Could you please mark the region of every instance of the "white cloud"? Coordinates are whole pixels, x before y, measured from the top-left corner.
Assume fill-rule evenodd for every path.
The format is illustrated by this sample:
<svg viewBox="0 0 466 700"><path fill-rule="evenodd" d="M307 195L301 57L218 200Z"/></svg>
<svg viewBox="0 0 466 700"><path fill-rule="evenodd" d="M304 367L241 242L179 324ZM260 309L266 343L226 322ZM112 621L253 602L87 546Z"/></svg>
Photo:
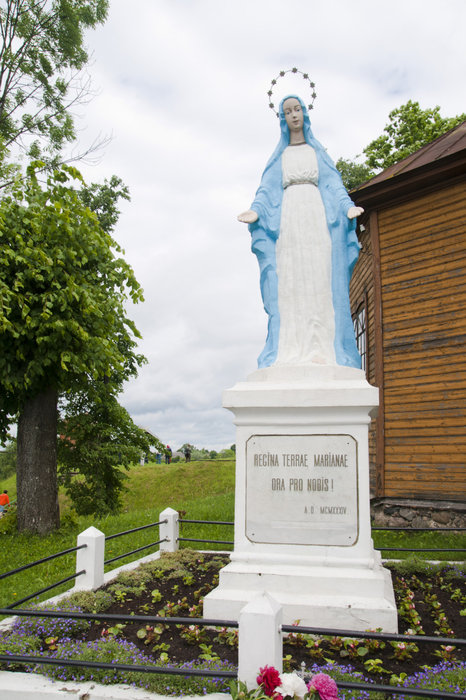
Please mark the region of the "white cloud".
<svg viewBox="0 0 466 700"><path fill-rule="evenodd" d="M131 189L132 202L122 204L122 214L115 234L144 289L146 302L130 311L144 337L140 347L150 362L126 388L122 401L136 421L150 429L175 448L186 442L217 449L235 442L232 416L221 407L221 392L253 371L265 338L266 321L260 300L257 264L250 252L248 230L236 221L236 214L249 206L260 179L261 172L279 137L277 120L267 106L267 91L272 77L294 65L310 73L317 86L317 98L312 116L314 132L333 158L355 156L383 130L390 110L414 98L425 108L439 104L448 117L463 111L465 1L445 0L441 7L433 0L312 0L139 0L131 5L125 0L111 0L108 22L86 36L94 60L90 70L99 95L82 110L83 144L102 132L114 136L99 166L84 168L87 179L96 181L117 173Z"/></svg>

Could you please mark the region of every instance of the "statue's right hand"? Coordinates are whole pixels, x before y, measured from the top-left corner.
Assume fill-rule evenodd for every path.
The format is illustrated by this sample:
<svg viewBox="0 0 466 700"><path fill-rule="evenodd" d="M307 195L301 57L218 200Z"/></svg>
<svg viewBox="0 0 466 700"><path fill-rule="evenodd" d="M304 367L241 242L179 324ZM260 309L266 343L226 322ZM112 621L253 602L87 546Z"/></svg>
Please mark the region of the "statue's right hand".
<svg viewBox="0 0 466 700"><path fill-rule="evenodd" d="M254 210L250 209L238 215L237 219L241 222L249 224L253 223L258 220L259 216L258 215Z"/></svg>

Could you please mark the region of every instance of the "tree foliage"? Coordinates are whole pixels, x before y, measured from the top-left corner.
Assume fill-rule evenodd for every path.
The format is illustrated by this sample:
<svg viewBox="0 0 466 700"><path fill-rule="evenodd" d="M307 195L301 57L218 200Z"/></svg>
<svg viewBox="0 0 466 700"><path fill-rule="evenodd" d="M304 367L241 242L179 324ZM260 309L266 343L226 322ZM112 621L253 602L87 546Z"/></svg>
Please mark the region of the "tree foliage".
<svg viewBox="0 0 466 700"><path fill-rule="evenodd" d="M44 188L38 180L35 166L29 166L27 181L17 180L12 193L0 200L0 242L3 252L0 261L0 425L3 436L9 421L20 409L25 400L52 386L59 392L82 385L83 379L107 376L117 370L123 378L134 375L143 358L135 353L136 338L139 334L132 321L128 318L125 305L128 297L135 303L142 300L142 292L129 265L114 253L120 253L119 245L102 229L97 216L83 202L79 192L70 186L71 180L83 181L76 168L64 166L50 174Z"/></svg>
<svg viewBox="0 0 466 700"><path fill-rule="evenodd" d="M136 303L142 300L142 291L130 267L120 256L120 248L100 222L109 230L114 223L117 200L126 190L118 179L104 185L86 188L79 172L74 168L64 165L48 174L46 183L40 183L37 173L44 163L33 163L28 167L26 178L18 178L7 195L0 201L0 244L3 252L0 258L0 439L5 439L9 423L18 415L18 523L21 528L44 532L57 526L58 519L55 507L56 475L56 403L58 395L79 396L87 392L88 407L97 393L88 390L95 382L108 385L106 392L116 405L110 406L115 417L121 410L115 398L124 380L135 375L144 358L136 352L137 329L127 315L126 306L128 299ZM106 470L110 493L118 493L119 478ZM90 199L94 203L103 201L100 212L94 213L84 202ZM41 483L42 498L33 500L34 484ZM48 506L40 513L40 506L48 496ZM49 436L41 442L29 438L44 436ZM93 416L101 415L96 405ZM105 436L104 427L95 426ZM42 425L45 414L51 417Z"/></svg>
<svg viewBox="0 0 466 700"><path fill-rule="evenodd" d="M15 473L16 469L16 442L14 439L8 442L4 450L0 451L0 479L5 479Z"/></svg>
<svg viewBox="0 0 466 700"><path fill-rule="evenodd" d="M88 61L88 55L83 43L84 31L105 21L108 9L108 0L0 0L0 31L2 42L0 50L0 139L7 148L15 143L32 158L44 157L45 152L51 155L58 153L66 141L72 141L75 137L71 108L88 97L89 87L78 78L79 72Z"/></svg>
<svg viewBox="0 0 466 700"><path fill-rule="evenodd" d="M389 113L389 122L384 128L384 133L368 145L364 150L368 167L380 170L385 169L401 160L442 135L462 122L466 119L466 113L450 118L441 118L439 106L429 109L421 109L419 103L410 101Z"/></svg>
<svg viewBox="0 0 466 700"><path fill-rule="evenodd" d="M340 158L335 164L342 178L345 188L349 191L371 178L375 174L366 164Z"/></svg>
<svg viewBox="0 0 466 700"><path fill-rule="evenodd" d="M384 128L384 132L370 143L363 151L366 157L363 162L339 159L336 164L346 188L350 190L358 186L369 179L378 172L385 169L410 155L456 126L466 120L466 113L450 118L441 117L439 105L433 108L422 109L418 102L410 101L389 113L389 121Z"/></svg>
<svg viewBox="0 0 466 700"><path fill-rule="evenodd" d="M201 461L223 459L232 459L235 455L235 446L233 445L229 448L225 448L219 452L205 448L198 448L188 443L184 443L179 449L178 451L184 453L185 448L188 447L191 451L191 461Z"/></svg>
<svg viewBox="0 0 466 700"><path fill-rule="evenodd" d="M123 503L124 484L129 466L148 453L153 446L158 451L162 451L163 447L158 439L135 425L128 413L118 402L116 397L117 387L108 382L99 380L89 382L86 390L71 394L64 403L59 427L60 437L58 445L59 474L78 514L106 513L119 511Z"/></svg>

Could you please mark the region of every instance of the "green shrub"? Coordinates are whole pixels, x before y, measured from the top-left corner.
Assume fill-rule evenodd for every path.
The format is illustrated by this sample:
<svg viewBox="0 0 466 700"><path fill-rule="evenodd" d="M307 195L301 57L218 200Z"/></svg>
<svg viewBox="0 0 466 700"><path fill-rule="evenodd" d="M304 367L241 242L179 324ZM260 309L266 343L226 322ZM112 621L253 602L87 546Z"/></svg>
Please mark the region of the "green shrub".
<svg viewBox="0 0 466 700"><path fill-rule="evenodd" d="M12 534L16 533L17 529L17 510L15 506L10 507L4 514L0 519L0 534Z"/></svg>
<svg viewBox="0 0 466 700"><path fill-rule="evenodd" d="M36 655L41 646L41 642L39 638L33 636L14 634L10 632L5 633L0 633L0 654L31 655ZM22 664L14 663L0 662L0 670L8 670L10 671L17 670L23 666Z"/></svg>
<svg viewBox="0 0 466 700"><path fill-rule="evenodd" d="M150 581L152 577L149 571L145 570L141 567L131 570L126 570L119 573L115 580L118 583L128 587L139 587L145 584Z"/></svg>
<svg viewBox="0 0 466 700"><path fill-rule="evenodd" d="M44 640L50 637L55 637L61 639L75 634L80 631L88 629L91 623L87 620L83 619L79 619L46 617L21 617L15 621L12 629L12 633L22 636L34 636L40 639ZM63 601L62 603L53 605L46 608L47 611L55 611L84 612L81 608L73 606L73 604L67 601ZM36 605L30 609L39 609Z"/></svg>
<svg viewBox="0 0 466 700"><path fill-rule="evenodd" d="M83 612L98 613L106 610L113 604L114 600L112 594L107 590L98 590L96 591L78 591L69 596L66 600L67 604L81 608Z"/></svg>

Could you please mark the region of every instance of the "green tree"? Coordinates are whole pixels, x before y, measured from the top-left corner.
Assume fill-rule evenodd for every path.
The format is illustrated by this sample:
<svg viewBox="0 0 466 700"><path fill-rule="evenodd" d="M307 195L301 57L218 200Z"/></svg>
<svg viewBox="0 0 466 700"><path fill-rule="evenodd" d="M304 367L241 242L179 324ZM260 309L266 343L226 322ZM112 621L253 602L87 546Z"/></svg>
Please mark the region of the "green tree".
<svg viewBox="0 0 466 700"><path fill-rule="evenodd" d="M159 440L134 424L128 413L118 402L115 394L119 386L100 380L89 382L85 390L69 395L64 403L59 424L60 437L58 445L59 474L78 514L107 513L120 511L127 471L132 463L138 462L142 455L146 455L152 446L158 451L162 451L163 447Z"/></svg>
<svg viewBox="0 0 466 700"><path fill-rule="evenodd" d="M374 169L383 170L396 163L442 135L462 122L466 119L466 113L450 118L444 118L440 116L440 107L436 106L432 109L421 109L419 103L410 101L389 113L389 122L384 128L384 133L368 145L364 150L367 166Z"/></svg>
<svg viewBox="0 0 466 700"><path fill-rule="evenodd" d="M4 450L0 451L0 479L5 479L15 473L16 469L16 441L14 439L8 442Z"/></svg>
<svg viewBox="0 0 466 700"><path fill-rule="evenodd" d="M18 528L44 533L59 525L56 472L57 401L59 393L82 390L92 380L117 375L120 382L136 373L144 358L135 351L138 330L126 314L127 298L136 303L142 300L142 292L129 265L119 256L120 248L100 224L98 216L85 205L78 191L70 185L74 181L84 184L76 168L62 166L49 174L45 187L39 182L36 170L40 165L29 165L26 180L16 180L11 192L0 201L0 245L3 251L0 261L0 437L6 438L8 424L18 415L17 449Z"/></svg>
<svg viewBox="0 0 466 700"><path fill-rule="evenodd" d="M2 42L0 50L0 139L7 149L14 143L32 158L56 156L66 142L75 139L72 111L73 107L88 98L90 90L89 84L78 76L89 59L83 43L84 31L106 21L109 0L0 0L0 30Z"/></svg>
<svg viewBox="0 0 466 700"><path fill-rule="evenodd" d="M358 186L372 177L374 173L366 164L340 158L335 164L338 171L340 172L345 188L349 191Z"/></svg>
<svg viewBox="0 0 466 700"><path fill-rule="evenodd" d="M335 165L342 176L345 187L350 190L355 188L372 177L378 172L398 162L466 120L466 113L450 118L444 118L440 116L440 107L436 106L432 109L422 109L418 102L410 101L389 113L389 122L384 128L384 133L370 143L363 151L366 157L364 162L351 161L340 158Z"/></svg>
<svg viewBox="0 0 466 700"><path fill-rule="evenodd" d="M217 460L230 459L234 459L235 457L235 451L230 448L225 448L218 452L215 458Z"/></svg>

